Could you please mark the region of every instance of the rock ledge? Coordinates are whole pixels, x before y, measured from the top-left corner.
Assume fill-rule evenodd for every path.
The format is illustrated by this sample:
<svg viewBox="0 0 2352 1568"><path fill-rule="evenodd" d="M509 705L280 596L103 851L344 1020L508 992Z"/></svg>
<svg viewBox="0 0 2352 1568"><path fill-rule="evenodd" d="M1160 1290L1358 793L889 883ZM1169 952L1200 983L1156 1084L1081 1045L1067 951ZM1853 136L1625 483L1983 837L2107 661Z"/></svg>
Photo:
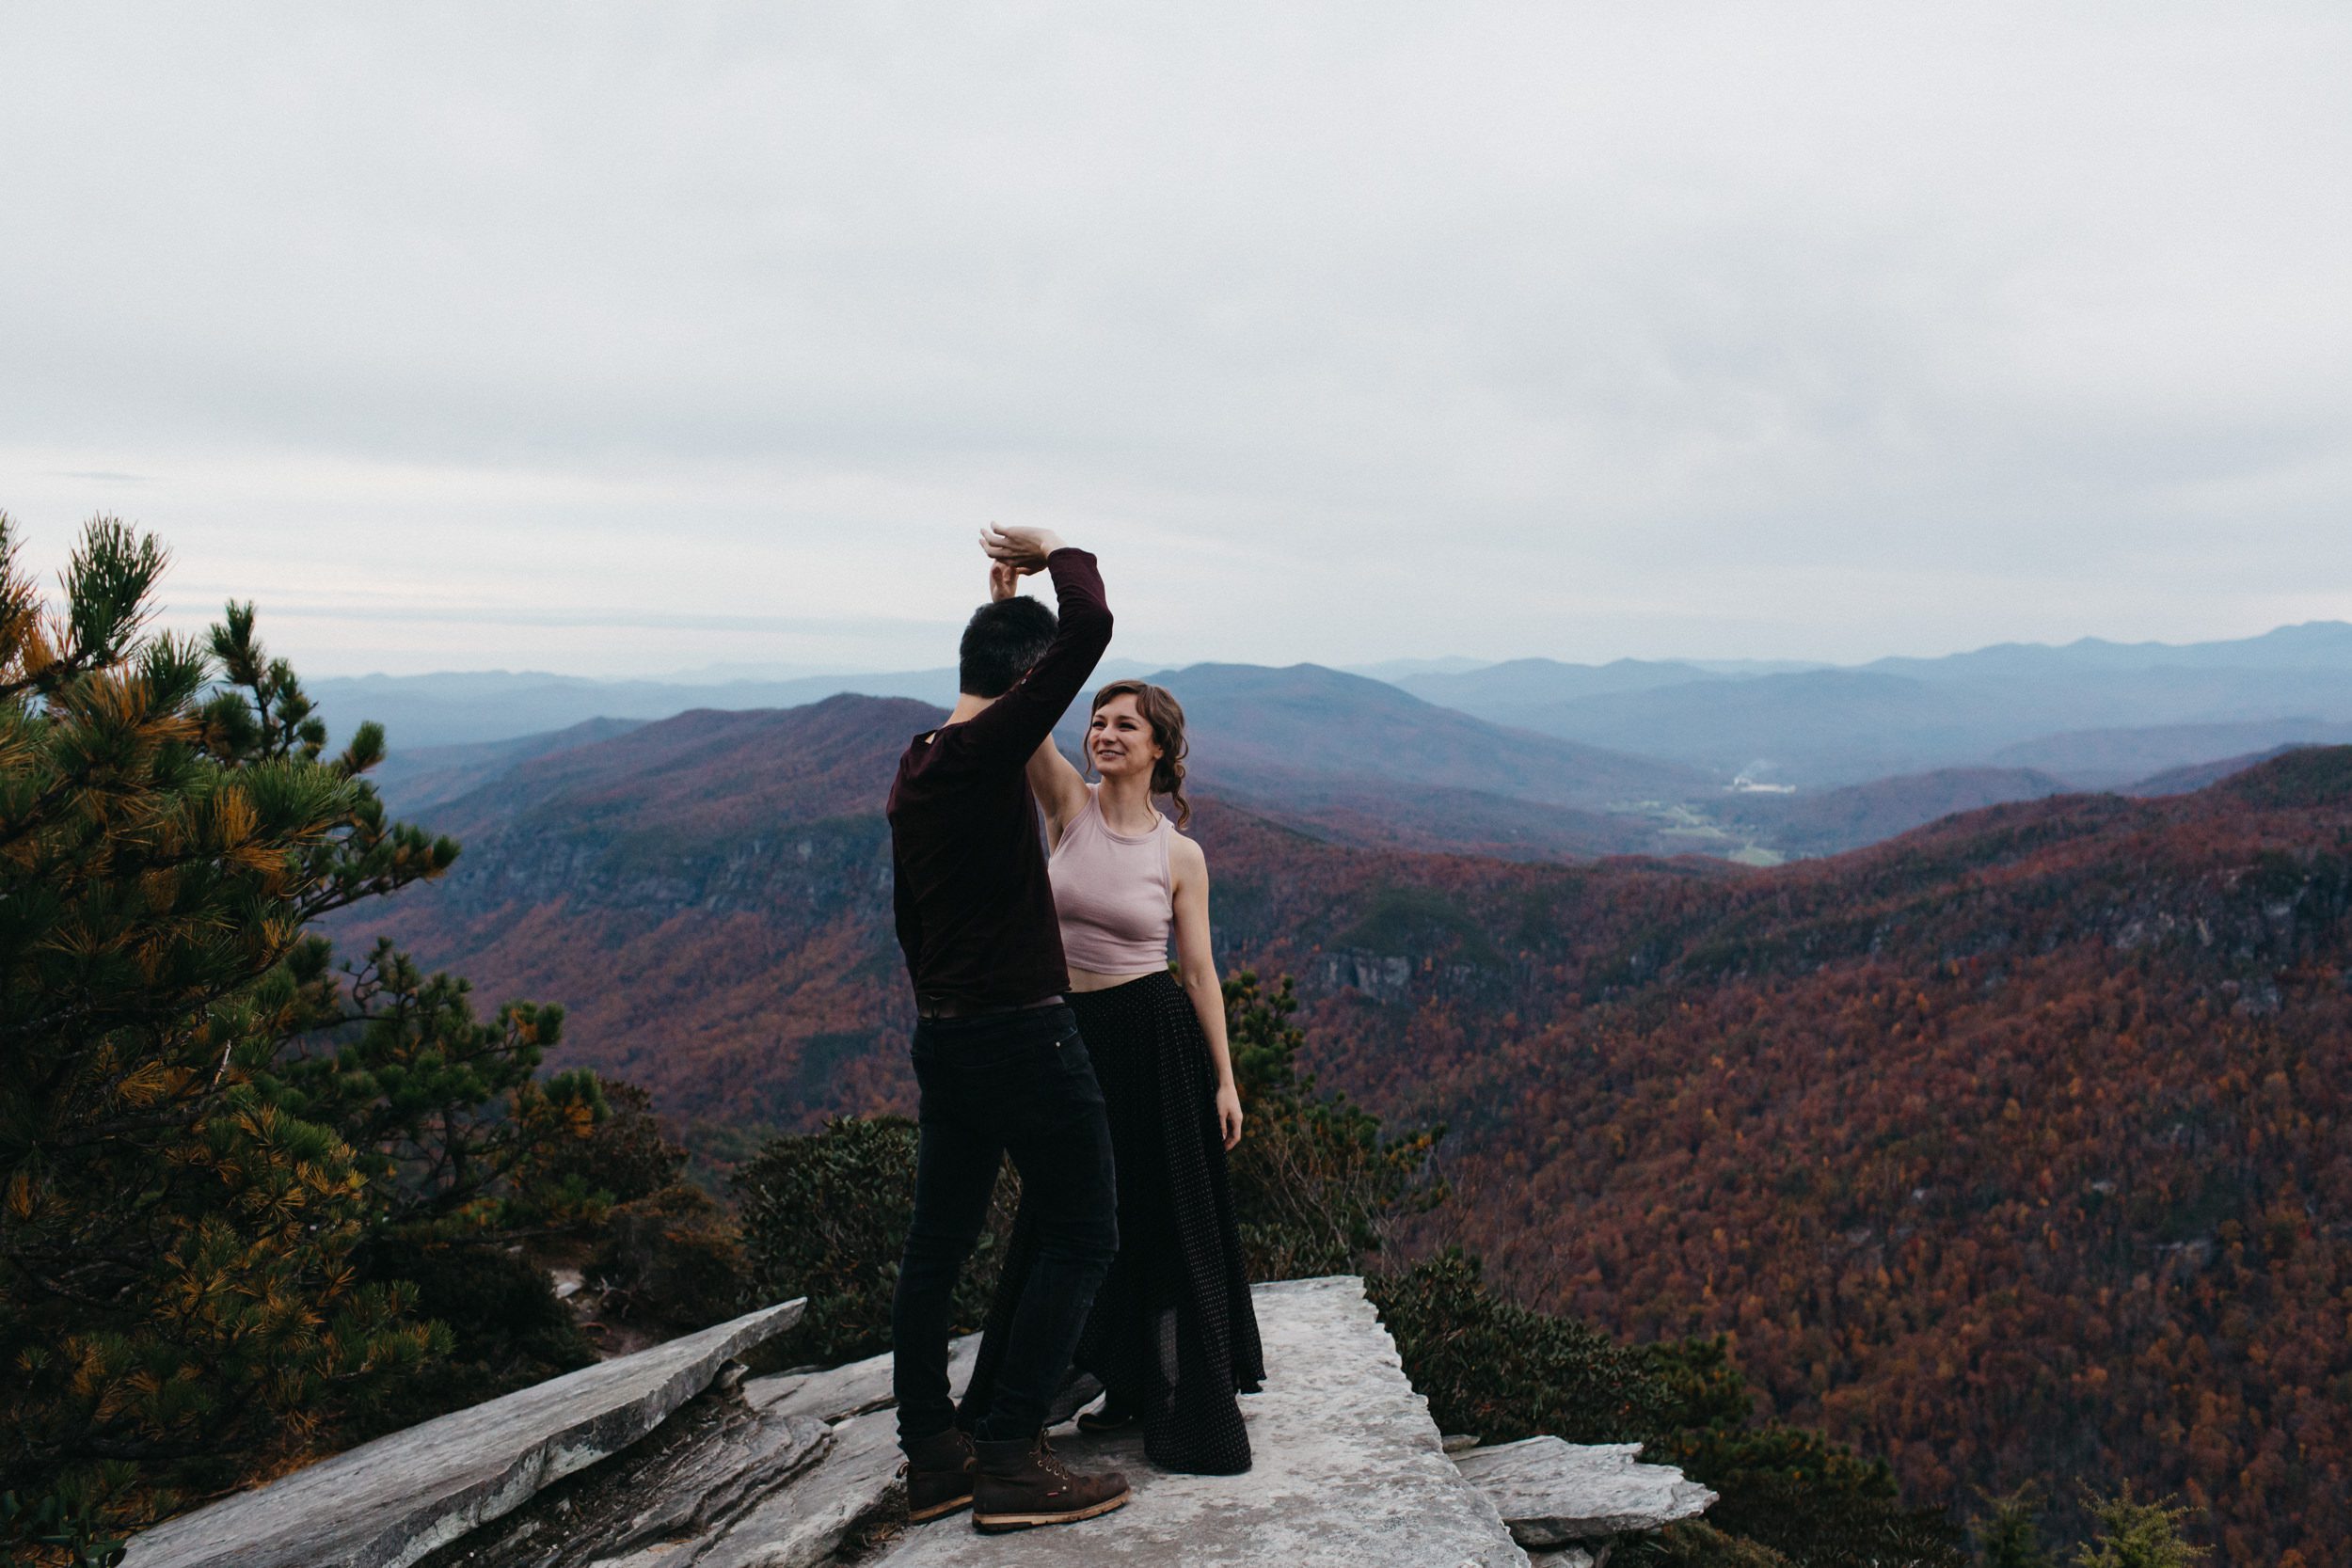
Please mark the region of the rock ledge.
<svg viewBox="0 0 2352 1568"><path fill-rule="evenodd" d="M132 1540L127 1568L405 1568L432 1550L519 1506L543 1486L636 1443L707 1386L733 1355L797 1323L805 1303L797 1301L770 1307L637 1354L595 1365L372 1441L264 1486L168 1521Z"/></svg>
<svg viewBox="0 0 2352 1568"><path fill-rule="evenodd" d="M1660 1527L1700 1514L1716 1500L1716 1495L1674 1467L1638 1463L1639 1444L1579 1446L1549 1435L1463 1452L1454 1458L1461 1474L1486 1496L1509 1526L1515 1541L1529 1548L1553 1548Z"/></svg>

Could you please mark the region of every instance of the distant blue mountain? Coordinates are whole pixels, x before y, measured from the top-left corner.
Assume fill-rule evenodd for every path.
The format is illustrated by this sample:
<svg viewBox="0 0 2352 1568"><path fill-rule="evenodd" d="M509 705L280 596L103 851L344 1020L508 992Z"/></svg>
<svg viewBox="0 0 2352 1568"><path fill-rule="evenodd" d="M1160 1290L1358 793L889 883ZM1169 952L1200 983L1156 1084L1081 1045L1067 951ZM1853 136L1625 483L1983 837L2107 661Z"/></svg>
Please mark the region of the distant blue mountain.
<svg viewBox="0 0 2352 1568"><path fill-rule="evenodd" d="M2015 791L2127 788L2145 777L2293 745L2352 739L2352 625L2315 622L2231 642L2005 644L1936 659L1887 658L1851 669L1629 659L1592 666L1528 658L1464 669L1469 660L1433 660L1387 681L1316 666L1199 665L1157 673L1193 714L1195 778L1213 792L1359 842L1435 847L1451 844L1540 855L1601 853L1682 845L1718 853L1752 847L1803 853ZM544 673L493 672L315 681L312 689L339 738L363 718L384 721L391 745L387 791L421 807L533 756L695 709L794 708L844 692L950 704L954 673L946 670L687 682L603 682ZM1805 800L1864 784L1874 788L1809 805L1735 796L1734 778L1797 786ZM1100 678L1151 673L1151 666L1114 659Z"/></svg>
<svg viewBox="0 0 2352 1568"><path fill-rule="evenodd" d="M738 710L796 707L846 692L952 705L956 695L956 671L949 667L928 670L706 682L603 681L535 672L477 672L325 678L305 685L339 737L367 719L382 722L394 749L485 743L561 730L592 719L659 720L695 709ZM1148 665L1109 660L1104 677L1146 673Z"/></svg>
<svg viewBox="0 0 2352 1568"><path fill-rule="evenodd" d="M1193 736L1191 767L1202 783L1234 798L1269 798L1378 784L1479 792L1548 805L1597 809L1647 800L1674 800L1713 792L1717 781L1691 768L1489 723L1454 709L1426 702L1392 685L1311 664L1276 668L1251 665L1204 664L1152 674L1183 703ZM1057 737L1074 758L1086 717L1083 705L1067 719Z"/></svg>
<svg viewBox="0 0 2352 1568"><path fill-rule="evenodd" d="M1393 683L1427 701L1475 712L1501 706L1550 705L1581 698L1653 689L1662 687L1734 678L1690 662L1622 659L1600 665L1569 664L1543 658L1523 658L1460 673L1429 673L1400 678Z"/></svg>
<svg viewBox="0 0 2352 1568"><path fill-rule="evenodd" d="M2164 768L2215 758L2216 727L2231 727L2232 753L2332 736L2352 715L2352 625L2316 622L2230 642L2122 644L2089 639L2062 646L2006 644L1936 659L1887 658L1859 667L1752 675L1715 673L1688 664L1629 661L1591 667L1526 659L1455 675L1410 676L1405 689L1502 724L1698 767L1827 788L1893 774L1992 763L2058 772L2075 784L2106 787ZM2108 745L2087 736L2129 730L2137 739Z"/></svg>

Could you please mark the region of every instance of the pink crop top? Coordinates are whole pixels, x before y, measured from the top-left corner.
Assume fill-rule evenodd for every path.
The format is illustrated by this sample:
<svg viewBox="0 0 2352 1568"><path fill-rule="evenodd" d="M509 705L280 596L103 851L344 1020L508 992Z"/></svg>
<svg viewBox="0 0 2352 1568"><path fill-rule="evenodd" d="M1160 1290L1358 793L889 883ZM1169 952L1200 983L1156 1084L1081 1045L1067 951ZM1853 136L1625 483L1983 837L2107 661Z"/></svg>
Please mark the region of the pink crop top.
<svg viewBox="0 0 2352 1568"><path fill-rule="evenodd" d="M1165 967L1172 921L1172 879L1168 853L1173 826L1164 815L1145 835L1130 836L1114 832L1101 816L1096 786L1089 786L1088 803L1066 827L1048 864L1066 959L1072 966L1104 974L1134 974Z"/></svg>

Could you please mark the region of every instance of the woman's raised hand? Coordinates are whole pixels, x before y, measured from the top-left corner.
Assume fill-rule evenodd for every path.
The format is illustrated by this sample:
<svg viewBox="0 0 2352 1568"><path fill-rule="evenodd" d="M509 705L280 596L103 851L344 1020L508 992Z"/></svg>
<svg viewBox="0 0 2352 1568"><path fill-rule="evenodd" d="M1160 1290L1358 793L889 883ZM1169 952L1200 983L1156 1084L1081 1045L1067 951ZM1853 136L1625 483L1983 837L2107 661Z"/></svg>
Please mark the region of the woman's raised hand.
<svg viewBox="0 0 2352 1568"><path fill-rule="evenodd" d="M1017 594L1020 573L1017 568L1006 562L991 561L989 575L991 602L1004 601Z"/></svg>
<svg viewBox="0 0 2352 1568"><path fill-rule="evenodd" d="M1007 528L992 523L980 534L981 546L992 561L1008 564L1021 575L1030 575L1043 569L1050 554L1065 546L1059 536L1050 530L1018 527Z"/></svg>

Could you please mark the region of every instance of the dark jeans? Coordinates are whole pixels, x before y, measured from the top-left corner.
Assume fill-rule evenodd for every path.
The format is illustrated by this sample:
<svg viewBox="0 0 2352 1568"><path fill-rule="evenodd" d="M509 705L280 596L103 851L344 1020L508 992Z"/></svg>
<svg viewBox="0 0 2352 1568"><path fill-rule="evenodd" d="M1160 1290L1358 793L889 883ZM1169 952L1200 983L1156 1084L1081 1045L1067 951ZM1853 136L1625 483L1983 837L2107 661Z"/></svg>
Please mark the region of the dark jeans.
<svg viewBox="0 0 2352 1568"><path fill-rule="evenodd" d="M1118 1244L1114 1160L1104 1098L1070 1008L1059 1006L963 1019L921 1021L914 1037L913 1056L920 1092L918 1159L914 1205L894 1303L895 1383L902 1444L937 1434L956 1420L947 1377L947 1339L957 1278L981 1230L1003 1156L1009 1154L1022 1179L1022 1208L1039 1234L1039 1254L1013 1317L991 1403L973 1430L978 1440L1025 1439L1040 1431Z"/></svg>

